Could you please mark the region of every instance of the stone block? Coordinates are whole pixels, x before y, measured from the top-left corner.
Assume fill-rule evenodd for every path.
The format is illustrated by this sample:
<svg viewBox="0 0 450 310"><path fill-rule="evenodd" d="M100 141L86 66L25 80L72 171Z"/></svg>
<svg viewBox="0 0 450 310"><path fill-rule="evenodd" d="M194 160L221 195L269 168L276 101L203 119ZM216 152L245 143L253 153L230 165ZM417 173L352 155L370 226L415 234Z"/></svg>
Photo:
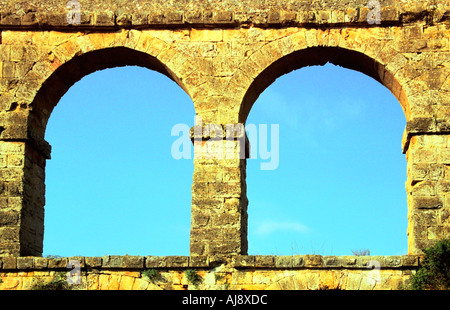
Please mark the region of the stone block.
<svg viewBox="0 0 450 310"><path fill-rule="evenodd" d="M148 25L148 16L147 14L143 14L137 13L138 14L134 14L132 20L132 26L144 26Z"/></svg>
<svg viewBox="0 0 450 310"><path fill-rule="evenodd" d="M212 255L211 253L207 253L207 246L206 241L205 243L203 239L200 239L196 238L197 233L196 235L195 229L191 229L190 248L190 254L191 256L202 255Z"/></svg>
<svg viewBox="0 0 450 310"><path fill-rule="evenodd" d="M224 197L228 198L235 197L239 197L243 194L243 190L241 182L212 182L208 184L208 192L211 196L213 195L216 197Z"/></svg>
<svg viewBox="0 0 450 310"><path fill-rule="evenodd" d="M294 257L292 256L279 256L275 257L275 267L278 268L292 268L294 265Z"/></svg>
<svg viewBox="0 0 450 310"><path fill-rule="evenodd" d="M341 261L342 267L349 268L357 268L358 266L357 261L357 257L355 256L342 256L340 257Z"/></svg>
<svg viewBox="0 0 450 310"><path fill-rule="evenodd" d="M75 256L71 257L68 257L68 263L67 268L73 268L77 266L84 268L85 266L85 257L81 256Z"/></svg>
<svg viewBox="0 0 450 310"><path fill-rule="evenodd" d="M223 39L223 30L221 29L208 30L200 29L192 29L190 32L190 37L191 41L198 41L213 42L222 41Z"/></svg>
<svg viewBox="0 0 450 310"><path fill-rule="evenodd" d="M402 256L387 256L382 258L384 258L384 263L383 267L386 268L394 268L403 266L403 260Z"/></svg>
<svg viewBox="0 0 450 310"><path fill-rule="evenodd" d="M7 227L0 227L0 243L12 243L19 242L20 234L20 230L18 226L11 226Z"/></svg>
<svg viewBox="0 0 450 310"><path fill-rule="evenodd" d="M202 267L204 268L209 267L209 260L208 256L193 256L189 257L189 267Z"/></svg>
<svg viewBox="0 0 450 310"><path fill-rule="evenodd" d="M4 256L0 258L1 263L2 261L1 268L5 270L9 269L12 270L17 269L17 257L11 256Z"/></svg>
<svg viewBox="0 0 450 310"><path fill-rule="evenodd" d="M241 218L240 214L236 212L232 212L234 213L221 213L213 216L212 218L211 225L217 227L224 227L228 225L232 225L234 224L238 225Z"/></svg>
<svg viewBox="0 0 450 310"><path fill-rule="evenodd" d="M164 259L164 257L154 256L145 256L145 268L159 268L166 267L166 263Z"/></svg>
<svg viewBox="0 0 450 310"><path fill-rule="evenodd" d="M176 268L184 267L188 267L189 265L189 257L185 256L166 256L165 259L167 267Z"/></svg>
<svg viewBox="0 0 450 310"><path fill-rule="evenodd" d="M42 257L34 257L33 260L33 265L35 269L42 270L47 268L48 266L48 258Z"/></svg>
<svg viewBox="0 0 450 310"><path fill-rule="evenodd" d="M318 13L317 11L316 19L319 24L326 24L331 23L332 19L331 20L332 14L330 11L319 11Z"/></svg>
<svg viewBox="0 0 450 310"><path fill-rule="evenodd" d="M443 164L449 165L450 163L450 148L446 147L445 148L441 148L436 152L438 152L437 157L437 159L438 163Z"/></svg>
<svg viewBox="0 0 450 310"><path fill-rule="evenodd" d="M414 197L419 197L436 196L436 186L437 182L436 181L426 180L428 181L423 181L415 184L413 185L411 191L410 189L410 194Z"/></svg>
<svg viewBox="0 0 450 310"><path fill-rule="evenodd" d="M450 191L450 182L446 180L441 180L441 181L437 183L437 187L436 189L439 196L447 195Z"/></svg>
<svg viewBox="0 0 450 310"><path fill-rule="evenodd" d="M440 180L444 173L444 166L440 164L430 163L413 163L411 167L413 167L409 173L409 177L413 183L420 182L426 180L430 180L435 181Z"/></svg>
<svg viewBox="0 0 450 310"><path fill-rule="evenodd" d="M232 261L232 266L236 268L254 267L255 265L255 256L239 255L235 256L233 256Z"/></svg>
<svg viewBox="0 0 450 310"><path fill-rule="evenodd" d="M424 148L420 148L422 149L418 149L412 150L412 154L411 159L414 163L433 163L437 162L437 155L434 149Z"/></svg>
<svg viewBox="0 0 450 310"><path fill-rule="evenodd" d="M126 255L124 256L123 257L123 268L128 269L142 269L144 266L144 257L142 256L134 256Z"/></svg>
<svg viewBox="0 0 450 310"><path fill-rule="evenodd" d="M18 15L12 12L4 10L0 15L0 24L4 25L8 25L17 26L21 25L21 17Z"/></svg>
<svg viewBox="0 0 450 310"><path fill-rule="evenodd" d="M115 24L115 14L112 12L104 11L102 12L96 12L93 17L93 24L96 26L114 26Z"/></svg>
<svg viewBox="0 0 450 310"><path fill-rule="evenodd" d="M388 7L382 6L381 9L381 20L383 23L390 22L395 22L399 20L399 13L397 9L396 8L387 6Z"/></svg>
<svg viewBox="0 0 450 310"><path fill-rule="evenodd" d="M10 167L23 167L24 165L24 157L23 155L11 154L12 155L8 155L7 160L8 158L8 164L6 164Z"/></svg>
<svg viewBox="0 0 450 310"><path fill-rule="evenodd" d="M67 268L68 260L67 258L49 258L48 261L48 268L53 269L60 269L64 268L65 269Z"/></svg>
<svg viewBox="0 0 450 310"><path fill-rule="evenodd" d="M271 255L259 255L255 256L255 266L256 268L267 267L274 267L275 265L275 257L277 256Z"/></svg>
<svg viewBox="0 0 450 310"><path fill-rule="evenodd" d="M359 13L357 9L350 8L345 12L344 21L344 22L349 23L354 23L358 21L358 15Z"/></svg>
<svg viewBox="0 0 450 310"><path fill-rule="evenodd" d="M116 24L119 26L124 27L128 27L132 25L132 21L133 17L132 14L121 13L116 16Z"/></svg>
<svg viewBox="0 0 450 310"><path fill-rule="evenodd" d="M16 63L12 61L3 61L1 67L2 70L1 75L2 78L15 78L16 70L15 72Z"/></svg>
<svg viewBox="0 0 450 310"><path fill-rule="evenodd" d="M98 268L102 266L102 258L100 257L85 257L85 263L86 267L94 268Z"/></svg>
<svg viewBox="0 0 450 310"><path fill-rule="evenodd" d="M15 226L20 224L20 215L18 211L15 211L10 210L6 211L0 211L0 226ZM1 187L2 185L0 183L0 196L1 194Z"/></svg>
<svg viewBox="0 0 450 310"><path fill-rule="evenodd" d="M415 197L413 200L412 204L412 208L415 209L439 209L443 208L444 204L441 198L439 197Z"/></svg>
<svg viewBox="0 0 450 310"><path fill-rule="evenodd" d="M234 16L233 12L229 11L219 11L213 15L214 17L215 23L220 24L228 24L233 23L234 19L233 16Z"/></svg>
<svg viewBox="0 0 450 310"><path fill-rule="evenodd" d="M305 267L305 256L301 255L293 255L292 260L292 267L295 268L301 268Z"/></svg>
<svg viewBox="0 0 450 310"><path fill-rule="evenodd" d="M168 24L183 24L183 13L179 12L173 12L165 14L165 22Z"/></svg>
<svg viewBox="0 0 450 310"><path fill-rule="evenodd" d="M298 24L298 16L297 12L293 11L284 11L281 18L281 24L284 26L294 26Z"/></svg>
<svg viewBox="0 0 450 310"><path fill-rule="evenodd" d="M268 18L267 20L268 24L280 24L281 22L281 12L278 10L270 10L268 14Z"/></svg>
<svg viewBox="0 0 450 310"><path fill-rule="evenodd" d="M203 15L201 11L190 11L185 13L185 22L189 24L202 24L204 23L204 19Z"/></svg>
<svg viewBox="0 0 450 310"><path fill-rule="evenodd" d="M45 25L48 26L58 27L59 26L69 26L67 20L67 14L50 13L44 16L42 15L39 16L40 20L40 23Z"/></svg>
<svg viewBox="0 0 450 310"><path fill-rule="evenodd" d="M336 256L324 256L323 259L323 267L328 268L340 268L342 265L340 258Z"/></svg>
<svg viewBox="0 0 450 310"><path fill-rule="evenodd" d="M113 255L104 255L106 256L102 256L102 267L105 268L123 268L123 256Z"/></svg>
<svg viewBox="0 0 450 310"><path fill-rule="evenodd" d="M33 267L33 257L18 257L17 260L17 269L23 270L32 269Z"/></svg>
<svg viewBox="0 0 450 310"><path fill-rule="evenodd" d="M312 11L299 11L298 14L299 22L302 24L308 24L315 23L316 21L316 13Z"/></svg>
<svg viewBox="0 0 450 310"><path fill-rule="evenodd" d="M323 267L323 262L324 264L323 257L324 256L318 255L305 255L304 257L305 263L305 267L310 268L314 268Z"/></svg>

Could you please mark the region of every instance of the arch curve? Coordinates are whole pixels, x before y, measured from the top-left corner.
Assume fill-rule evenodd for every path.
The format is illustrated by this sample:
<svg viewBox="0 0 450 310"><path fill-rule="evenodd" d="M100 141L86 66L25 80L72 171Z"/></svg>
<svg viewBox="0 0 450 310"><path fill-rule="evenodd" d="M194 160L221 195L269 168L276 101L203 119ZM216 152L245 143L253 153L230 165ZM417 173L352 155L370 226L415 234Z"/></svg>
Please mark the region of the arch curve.
<svg viewBox="0 0 450 310"><path fill-rule="evenodd" d="M59 101L62 96L67 92L69 88L85 76L100 70L117 67L132 66L138 66L159 72L175 82L187 93L188 93L181 81L171 69L154 56L128 47L118 46L89 51L75 56L57 68L42 84L31 104L32 110L30 117L31 125L34 132L37 136L44 137L47 123L52 111Z"/></svg>
<svg viewBox="0 0 450 310"><path fill-rule="evenodd" d="M253 105L261 93L279 77L293 71L308 66L323 65L330 63L349 69L358 71L373 78L388 88L399 101L407 120L409 119L411 113L408 101L404 91L398 80L394 76L384 65L372 58L361 52L339 47L314 46L298 50L281 57L277 59L264 69L254 78L243 97L239 113L239 122L245 123Z"/></svg>

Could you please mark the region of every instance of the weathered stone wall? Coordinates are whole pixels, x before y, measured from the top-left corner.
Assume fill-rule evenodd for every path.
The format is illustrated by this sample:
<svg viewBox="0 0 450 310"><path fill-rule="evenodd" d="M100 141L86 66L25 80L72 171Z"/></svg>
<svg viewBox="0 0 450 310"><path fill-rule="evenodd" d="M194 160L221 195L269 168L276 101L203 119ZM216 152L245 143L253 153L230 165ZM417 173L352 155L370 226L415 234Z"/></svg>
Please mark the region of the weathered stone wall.
<svg viewBox="0 0 450 310"><path fill-rule="evenodd" d="M450 188L450 135L420 135L412 137L409 150L406 154L408 164L407 166L409 178L406 184L408 204L409 205L408 220L408 227L410 248L418 248L422 249L429 246L429 240L437 240L449 237L450 227L450 214L449 210Z"/></svg>
<svg viewBox="0 0 450 310"><path fill-rule="evenodd" d="M307 255L303 256L236 256L227 262L217 258L176 256L168 257L140 256L114 256L58 258L26 257L0 257L0 290L27 290L36 289L36 285L50 283L58 276L65 280L69 272L75 270L68 263L76 259L80 264L79 277L71 277L74 284L69 288L87 290L195 290L199 289L230 290L395 290L407 287L409 278L418 269L420 257L414 255L381 257L377 256L344 256L340 257L332 256ZM200 283L192 283L186 274L186 270L194 270L202 278ZM147 269L157 272L155 279L146 278L143 274ZM369 264L374 268L368 267L369 262L378 262ZM75 282L80 279L79 285Z"/></svg>
<svg viewBox="0 0 450 310"><path fill-rule="evenodd" d="M450 10L448 1L380 1L380 23L368 23L368 16L373 10L363 0L347 1L201 1L80 1L80 24L74 24L67 19L68 13L74 14L73 8L67 8L64 1L0 1L0 257L42 256L45 197L45 163L51 156L51 147L45 139L45 129L52 111L64 93L81 78L95 71L118 66L137 65L161 72L176 82L191 98L197 114L197 128L201 129L200 136L193 134L193 145L204 151L211 141L226 141L226 125L244 125L253 104L264 89L280 76L296 69L329 62L367 74L388 88L398 100L404 112L407 123L399 151L403 150L408 160L405 170L408 199L408 232L409 254L420 254L422 249L437 240L450 236L448 170L449 166L450 104ZM227 148L233 157L196 157L192 190L190 257L238 256L247 254L247 208L246 185L246 156L239 155L248 153L245 137L236 134ZM217 124L219 130L212 133L208 125Z"/></svg>
<svg viewBox="0 0 450 310"><path fill-rule="evenodd" d="M161 1L117 0L102 1L98 0L79 0L81 11L80 27L148 27L211 26L261 25L268 26L318 25L358 23L367 26L367 15L370 11L367 0L324 0L320 1L302 0L277 0L205 1L173 0ZM2 10L0 24L6 27L67 27L67 1L52 0L37 2L5 0L0 2ZM438 22L449 20L449 4L445 1L410 0L403 1L389 0L380 0L381 17L384 24L401 24L419 21Z"/></svg>

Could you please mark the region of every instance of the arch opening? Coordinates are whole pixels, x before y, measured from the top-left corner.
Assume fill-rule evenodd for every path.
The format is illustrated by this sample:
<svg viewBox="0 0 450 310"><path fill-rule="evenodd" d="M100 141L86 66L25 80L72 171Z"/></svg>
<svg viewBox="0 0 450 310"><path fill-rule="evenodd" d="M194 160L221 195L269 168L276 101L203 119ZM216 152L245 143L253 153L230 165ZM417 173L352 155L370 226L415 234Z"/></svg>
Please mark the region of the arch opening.
<svg viewBox="0 0 450 310"><path fill-rule="evenodd" d="M96 211L86 201L80 198L76 190L83 187L83 170L88 178L97 179L98 184L105 184L112 180L121 181L120 174L132 178L130 170L126 170L127 165L116 165L112 159L108 160L108 154L103 153L96 148L96 143L86 143L96 134L98 144L112 141L117 145L110 145L106 153L123 154L124 158L115 161L134 165L130 159L134 158L136 163L162 163L161 158L150 160L154 154L157 158L161 153L171 156L171 145L161 146L161 142L172 143L170 128L178 123L187 124L194 123L195 109L193 103L181 81L169 68L156 58L148 54L125 47L111 47L75 55L72 59L62 64L43 82L32 103L28 121L28 129L34 140L46 146L45 136L49 135L49 143L54 143L52 154L53 160L46 164L47 154L28 154L29 168L26 172L27 183L30 188L31 197L24 208L29 209L30 217L29 222L34 224L30 232L38 237L31 241L32 250L21 251L29 255L42 255L44 244L46 255L85 255L81 245L76 252L75 244L87 244L86 238L77 237L77 233L93 235L96 228L86 231L77 228L77 220L82 218L92 222L96 218L109 218L112 222L111 214L118 214L123 217L128 213L122 209L117 213L105 211L103 215L89 216L85 206L89 205L89 211ZM184 232L177 239L184 244L163 250L159 254L188 254L189 240L189 227L184 227L190 223L190 188L185 189L186 182L192 183L192 165L187 161L177 161L171 157L173 169L162 170L163 166L152 167L143 165L140 169L134 170L140 181L133 182L141 187L117 182L111 185L110 194L103 194L104 199L111 204L116 204L120 201L127 205L139 203L132 196L147 192L149 196L158 197L159 208L155 206L156 213L148 216L148 226L154 221L161 223L166 222L156 219L167 216L169 210L162 201L164 184L176 191L180 192L178 198L184 198L184 202L172 202L185 207L178 213L186 222L178 225ZM114 107L122 111L117 115L111 115L113 102L118 98L107 97L118 89L122 89L126 83L130 87L142 86L128 93L146 93L149 100L160 101L153 106L153 112L158 111L150 121L142 118L152 114L145 108L135 106L129 101L146 99L131 96L122 99L122 103ZM109 72L116 72L118 80L115 88L103 92L110 101L110 106L103 104L103 110L93 114L93 108L101 108L91 103L94 97L101 101L101 90L94 87L102 81L91 81L96 75L111 78L104 75ZM59 130L52 129L53 134L47 134L47 125L53 113L64 114L68 106L73 112L62 117L54 116L61 126ZM72 160L78 163L78 170L69 162L60 159L64 148L74 147L68 141L76 141L78 148L65 153L68 157L79 153L79 158ZM149 252L144 243L139 247L120 250L113 250L105 254L127 254ZM99 165L104 169L95 175L95 165L79 160L83 158L95 158L95 155L104 159ZM64 253L52 250L48 243L67 246L73 243L69 240L73 240L74 249ZM97 129L93 123L89 124L91 131L84 131L82 117L92 120L92 115L97 115ZM146 81L150 83L156 79L161 88L153 87L154 92L166 90L165 94L160 93L158 98L147 92L151 87ZM125 238L118 229L110 234L110 238L103 238L106 243ZM113 195L129 190L128 202L118 198L114 202ZM141 205L139 214L134 211L134 222L140 222L144 219L142 211L147 209ZM105 124L102 129L100 123L109 114L116 123ZM131 225L126 228L132 230L136 236L140 233L138 227L144 229L142 225ZM77 103L67 104L66 95L74 96L79 98ZM143 188L144 184L155 183L155 188L160 187L158 193L152 192L152 188ZM65 125L76 120L81 123L69 130L65 130ZM65 209L60 207L66 202L73 200L79 203ZM122 121L131 116L140 120L134 123L128 119L128 126L123 126ZM123 141L133 141L130 146L118 143L117 137L121 135ZM55 216L52 220L54 225L49 225L44 218L49 218L52 211ZM79 89L91 80L90 90ZM91 149L97 151L91 156L82 152ZM185 171L182 178L173 173L178 170ZM66 179L62 180L58 170L65 171ZM157 147L151 151L143 149L145 145ZM69 176L78 176L78 186ZM58 191L65 193L66 197L54 196ZM183 187L179 186L175 189L175 184L184 180ZM88 185L84 187L84 191L93 194ZM148 207L156 203L144 199ZM178 197L165 191L165 197ZM57 140L54 134L62 136L70 136ZM100 181L102 174L111 178ZM133 149L145 150L140 153L133 153ZM54 110L57 105L63 107L56 112ZM166 238L155 236L163 242ZM137 75L129 75L132 69ZM185 111L183 118L178 112ZM158 181L148 182L152 177ZM121 74L114 70L125 70ZM160 123L160 127L154 127L156 123ZM179 105L174 109L173 102ZM100 190L96 195L101 198ZM142 141L135 140L140 136ZM91 222L92 228L97 225ZM136 80L136 76L140 76L140 80ZM159 210L167 210L164 214ZM165 242L170 247L171 242ZM140 156L145 154L148 158ZM141 233L146 234L147 230Z"/></svg>
<svg viewBox="0 0 450 310"><path fill-rule="evenodd" d="M310 54L305 60L300 57L300 53L284 59L269 68L258 77L245 97L241 115L247 124L279 124L279 164L277 170L265 171L260 169L263 159L249 159L247 165L247 183L249 235L249 254L267 254L284 255L299 254L352 255L353 250L369 249L372 255L398 255L407 253L407 207L404 183L406 179L406 162L400 148L403 129L406 124L404 111L398 107L398 99L379 83L382 79L376 76L373 62L366 63L367 58L345 60L353 70L342 68L332 63L342 63L337 55L330 59L330 51L324 53ZM361 74L353 69L360 69L363 64L372 66ZM251 149L259 151L259 145L251 145ZM270 149L270 138L267 143Z"/></svg>
<svg viewBox="0 0 450 310"><path fill-rule="evenodd" d="M175 160L171 153L171 128L176 124L194 122L195 112L192 105L186 104L190 99L180 88L159 73L136 66L101 70L84 77L69 89L53 112L45 133L53 146L52 160L47 163L44 251L45 255L77 256L128 255L187 255L189 251L190 207L191 193L188 184L192 183L193 165L190 161Z"/></svg>

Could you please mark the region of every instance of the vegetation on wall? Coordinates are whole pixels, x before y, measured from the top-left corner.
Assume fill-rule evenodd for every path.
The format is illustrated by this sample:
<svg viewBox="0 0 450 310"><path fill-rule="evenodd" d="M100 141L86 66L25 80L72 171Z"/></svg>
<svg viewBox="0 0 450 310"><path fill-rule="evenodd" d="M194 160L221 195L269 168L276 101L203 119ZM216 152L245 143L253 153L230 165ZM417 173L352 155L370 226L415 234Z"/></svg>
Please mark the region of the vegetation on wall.
<svg viewBox="0 0 450 310"><path fill-rule="evenodd" d="M423 250L425 256L421 261L421 265L417 272L412 276L409 288L413 290L450 290L450 239L445 239L438 242L432 246Z"/></svg>
<svg viewBox="0 0 450 310"><path fill-rule="evenodd" d="M70 288L66 278L65 273L61 272L62 273L57 273L50 282L44 282L40 279L39 279L35 282L31 288L33 290L69 290Z"/></svg>
<svg viewBox="0 0 450 310"><path fill-rule="evenodd" d="M142 272L142 274L143 278L148 280L149 282L154 283L160 281L162 278L158 270L154 269L149 269Z"/></svg>
<svg viewBox="0 0 450 310"><path fill-rule="evenodd" d="M185 274L187 281L195 286L199 285L202 281L203 280L201 276L195 270L191 269L187 269L185 272Z"/></svg>

